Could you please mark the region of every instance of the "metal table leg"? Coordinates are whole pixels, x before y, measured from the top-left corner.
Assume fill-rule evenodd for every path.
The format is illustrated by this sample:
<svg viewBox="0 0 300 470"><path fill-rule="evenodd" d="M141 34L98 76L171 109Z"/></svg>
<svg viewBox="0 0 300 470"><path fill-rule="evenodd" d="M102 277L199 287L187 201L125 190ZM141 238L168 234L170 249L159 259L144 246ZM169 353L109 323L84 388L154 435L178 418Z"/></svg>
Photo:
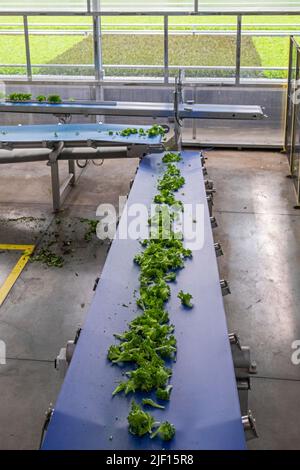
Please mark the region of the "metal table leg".
<svg viewBox="0 0 300 470"><path fill-rule="evenodd" d="M51 168L51 175L52 189L53 209L54 212L58 212L60 209L60 193L59 172L59 168L58 163L56 160L55 162L51 162L50 166Z"/></svg>
<svg viewBox="0 0 300 470"><path fill-rule="evenodd" d="M71 176L70 185L74 186L76 182L76 171L75 160L70 160L68 161L69 175Z"/></svg>

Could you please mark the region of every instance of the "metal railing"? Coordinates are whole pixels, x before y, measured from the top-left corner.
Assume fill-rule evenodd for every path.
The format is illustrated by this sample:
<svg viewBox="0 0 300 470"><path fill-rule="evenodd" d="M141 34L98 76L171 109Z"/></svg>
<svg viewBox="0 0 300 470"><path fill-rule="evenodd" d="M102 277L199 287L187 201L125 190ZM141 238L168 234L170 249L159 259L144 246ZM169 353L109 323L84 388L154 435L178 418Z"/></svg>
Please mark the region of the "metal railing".
<svg viewBox="0 0 300 470"><path fill-rule="evenodd" d="M282 78L289 68L277 66L242 66L242 41L244 37L251 36L286 37L292 34L296 35L298 25L300 34L300 26L296 22L293 26L293 32L287 29L282 31L245 29L246 25L252 27L256 25L249 23L243 23L243 15L235 15L236 23L230 23L229 29L223 30L217 29L226 25L215 23L216 29L204 30L205 24L198 24L170 23L171 12L158 14L162 21L157 30L146 30L138 29L128 30L109 28L107 24L102 24L102 18L107 12L100 11L100 5L98 0L87 1L86 13L76 13L76 17L91 18L91 24L85 25L85 29L72 30L68 29L60 30L54 29L40 30L36 29L39 24L33 23L29 26L28 17L38 12L33 12L21 15L23 22L18 24L18 28L22 26L22 31L9 29L5 30L0 30L0 34L11 35L15 34L24 35L26 64L1 64L0 69L26 69L27 79L30 81L38 75L44 75L38 69L45 66L49 70L58 69L67 71L76 68L80 70L88 69L92 70L92 64L34 64L31 59L30 36L35 35L91 35L93 40L94 68L93 76L96 82L110 77L105 74L105 70L115 71L123 69L130 69L141 72L136 78L140 80L142 69L163 70L163 75L159 74L156 78L161 79L163 83L168 83L174 69L182 68L199 72L198 76L202 79L201 69L207 79L215 78L216 74L209 77L207 71L218 71L217 77L222 78L221 73L223 69L226 81L230 78L233 84L239 85L245 77L254 80L269 78L262 73L273 71L282 72ZM170 64L169 43L169 38L174 35L235 36L235 65L196 65ZM163 35L163 59L162 64L151 64L144 65L136 64L103 64L103 35L117 35L119 34ZM199 14L197 0L193 0L194 7L193 12ZM63 16L74 17L75 11L70 11ZM152 16L152 12L144 12L141 17ZM149 24L144 22L138 27L145 27L149 28ZM135 78L133 74L129 72L128 77L131 81ZM189 29L176 29L179 25L183 25ZM8 74L7 74L17 78L19 73ZM126 23L121 25L128 28L131 23ZM71 23L74 26L82 27L84 25ZM246 77L246 72L251 72L250 76ZM148 73L144 78L150 79ZM154 22L150 27L157 26ZM5 13L0 11L0 17ZM52 11L44 14L54 14ZM65 22L64 26L71 25ZM111 23L115 28L117 24ZM62 14L58 10L57 15ZM233 73L228 76L229 71Z"/></svg>
<svg viewBox="0 0 300 470"><path fill-rule="evenodd" d="M196 28L205 28L209 27L222 28L235 28L237 23L176 23L172 22L169 27L184 27L185 29L194 28L196 31ZM243 22L243 27L250 27L249 31L254 31L260 28L271 28L267 30L271 32L273 28L284 27L293 27L300 28L300 23L255 23L249 23ZM106 26L114 27L112 28L117 29L120 27L130 27L134 26L135 28L156 27L158 26L157 23L145 23L139 22L136 26L132 23L116 23L107 23L106 21ZM89 23L63 23L59 22L55 25L51 25L55 28L59 28L63 26L68 27L76 27L78 31L82 28L90 27L92 25ZM23 23L21 22L16 22L12 23L6 22L0 22L0 27L21 27L22 29ZM33 26L40 28L45 27L49 27L49 23L39 23L35 22ZM1 10L0 15L1 17Z"/></svg>
<svg viewBox="0 0 300 470"><path fill-rule="evenodd" d="M34 0L2 0L1 4L2 12L10 15L25 12L30 12L30 14L68 14L73 13L91 14L104 13L110 15L114 13L118 14L139 13L154 13L159 14L163 13L194 14L216 15L257 14L261 15L276 14L299 14L300 10L300 2L297 0L249 0L243 3L236 0L227 1L213 0L151 0L151 2L147 2L140 0L105 0L53 0L49 2Z"/></svg>
<svg viewBox="0 0 300 470"><path fill-rule="evenodd" d="M169 36L182 35L191 35L195 36L199 35L220 36L236 36L236 30L223 29L203 29L201 25L193 26L193 28L188 25L186 29L174 29L179 26L175 24L171 24L169 27ZM88 25L89 27L73 29L38 29L35 23L35 29L29 28L30 35L68 36L69 35L84 36L88 34L92 34L93 30L92 25ZM137 29L138 26L130 25L135 27L131 29L122 29L124 25L120 24L121 28L113 28L109 29L102 25L102 34L111 35L163 35L164 33L164 28L163 24L160 29ZM248 36L253 37L290 37L290 35L300 35L300 24L298 30L284 30L280 31L264 30L260 31L252 30L243 30L242 34L244 38ZM0 29L0 34L5 35L24 35L23 24L21 29ZM202 29L197 29L197 27Z"/></svg>

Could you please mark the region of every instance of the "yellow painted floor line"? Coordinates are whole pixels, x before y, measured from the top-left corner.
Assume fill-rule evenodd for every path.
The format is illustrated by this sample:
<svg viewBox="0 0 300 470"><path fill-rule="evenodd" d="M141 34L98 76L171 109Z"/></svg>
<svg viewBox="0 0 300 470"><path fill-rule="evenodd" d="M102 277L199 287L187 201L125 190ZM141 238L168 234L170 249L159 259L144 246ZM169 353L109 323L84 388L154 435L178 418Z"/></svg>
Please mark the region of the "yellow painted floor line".
<svg viewBox="0 0 300 470"><path fill-rule="evenodd" d="M18 278L29 260L30 256L33 252L35 248L35 245L20 245L4 244L0 244L0 250L9 251L7 250L21 251L24 253L19 259L6 279L4 283L0 288L0 308Z"/></svg>

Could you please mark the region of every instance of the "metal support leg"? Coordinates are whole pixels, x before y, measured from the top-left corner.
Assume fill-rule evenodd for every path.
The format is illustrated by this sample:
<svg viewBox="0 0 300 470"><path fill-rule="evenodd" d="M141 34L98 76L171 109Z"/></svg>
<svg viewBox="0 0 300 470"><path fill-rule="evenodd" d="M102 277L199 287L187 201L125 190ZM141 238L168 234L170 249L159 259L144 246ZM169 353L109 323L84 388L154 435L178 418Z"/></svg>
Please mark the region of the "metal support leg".
<svg viewBox="0 0 300 470"><path fill-rule="evenodd" d="M179 99L178 92L177 89L174 93L174 126L175 142L176 150L181 151L182 147L182 133L181 124L179 116L179 108L178 110L179 104Z"/></svg>
<svg viewBox="0 0 300 470"><path fill-rule="evenodd" d="M185 101L184 91L183 84L185 77L185 70L183 69L179 69L177 84L177 88L178 92L179 103L184 103Z"/></svg>
<svg viewBox="0 0 300 470"><path fill-rule="evenodd" d="M70 177L71 175L70 184L72 186L74 186L76 182L76 173L75 160L70 160L68 161L69 173Z"/></svg>
<svg viewBox="0 0 300 470"><path fill-rule="evenodd" d="M174 131L175 135L175 139L176 149L177 151L181 151L182 149L182 138L181 127L179 123L178 123L176 119L175 120Z"/></svg>
<svg viewBox="0 0 300 470"><path fill-rule="evenodd" d="M68 165L69 173L67 177L64 182L60 185L59 170L59 159L64 148L64 142L60 142L55 145L52 151L49 155L49 160L48 164L51 168L52 193L53 201L53 211L57 213L60 209L62 201L64 200L72 186L76 185L76 170L75 163L76 157L74 158L72 154L73 149L70 150L69 155L71 157L68 161Z"/></svg>
<svg viewBox="0 0 300 470"><path fill-rule="evenodd" d="M60 209L62 192L60 187L59 172L58 159L60 155L64 148L64 142L62 141L57 143L54 147L52 151L49 155L49 161L47 165L50 166L51 170L52 195L53 201L53 211L57 213Z"/></svg>
<svg viewBox="0 0 300 470"><path fill-rule="evenodd" d="M175 78L174 104L174 128L175 140L176 150L181 151L182 147L182 124L180 120L179 111L179 106L183 99L182 82L182 77L181 72L180 70L179 77Z"/></svg>
<svg viewBox="0 0 300 470"><path fill-rule="evenodd" d="M192 130L192 136L193 140L196 140L197 136L197 128L196 119L193 119ZM193 89L193 102L196 103L197 96L196 85Z"/></svg>
<svg viewBox="0 0 300 470"><path fill-rule="evenodd" d="M59 168L58 163L56 160L55 162L51 162L50 166L51 168L51 175L52 189L53 207L53 211L57 213L60 209L60 191L59 172Z"/></svg>

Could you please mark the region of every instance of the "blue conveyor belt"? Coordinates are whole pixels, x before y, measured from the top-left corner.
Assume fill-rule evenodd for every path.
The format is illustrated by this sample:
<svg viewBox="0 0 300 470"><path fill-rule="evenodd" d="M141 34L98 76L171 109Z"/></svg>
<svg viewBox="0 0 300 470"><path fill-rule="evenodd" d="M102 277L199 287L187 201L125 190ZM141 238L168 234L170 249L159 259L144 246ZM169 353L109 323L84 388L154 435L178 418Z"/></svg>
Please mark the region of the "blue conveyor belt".
<svg viewBox="0 0 300 470"><path fill-rule="evenodd" d="M134 255L141 250L140 242L132 240L115 240L112 244L91 307L89 311L56 405L42 449L137 449L245 449L245 440L223 304L218 271L199 152L183 152L184 161L179 164L186 181L183 192L177 195L184 203L201 203L205 205L204 248L193 252L193 259L187 261L184 269L179 272L176 283L170 284L172 294L167 306L175 331L178 344L177 361L172 365L173 374L171 381L173 388L171 399L164 410L150 410L158 421L168 420L176 426L176 436L170 443L163 443L158 439L138 438L128 433L127 418L132 397L121 394L112 398L111 394L116 385L122 378L120 367L111 365L106 358L107 350L113 342L113 334L123 332L127 327L127 323L138 314L132 292L139 287L138 279L139 269L133 262ZM129 196L128 204L143 203L149 206L156 191L157 178L162 171L161 156L151 155L142 160ZM184 310L176 296L180 289L193 295L194 309Z"/></svg>
<svg viewBox="0 0 300 470"><path fill-rule="evenodd" d="M31 143L54 142L64 141L65 142L84 142L89 140L93 141L119 143L126 144L130 143L135 144L157 144L161 142L161 136L150 137L137 134L133 134L127 137L123 137L115 133L128 128L128 125L104 124L59 124L55 125L35 125L13 126L0 126L0 143ZM130 126L139 129L148 130L151 126ZM114 134L112 135L108 134L111 130Z"/></svg>
<svg viewBox="0 0 300 470"><path fill-rule="evenodd" d="M152 102L128 102L124 101L110 102L65 102L57 104L34 102L0 102L0 112L54 114L52 115L69 114L119 116L152 117L169 118L174 117L174 103ZM211 119L255 120L264 118L264 114L261 106L214 104L180 104L178 108L180 118Z"/></svg>

